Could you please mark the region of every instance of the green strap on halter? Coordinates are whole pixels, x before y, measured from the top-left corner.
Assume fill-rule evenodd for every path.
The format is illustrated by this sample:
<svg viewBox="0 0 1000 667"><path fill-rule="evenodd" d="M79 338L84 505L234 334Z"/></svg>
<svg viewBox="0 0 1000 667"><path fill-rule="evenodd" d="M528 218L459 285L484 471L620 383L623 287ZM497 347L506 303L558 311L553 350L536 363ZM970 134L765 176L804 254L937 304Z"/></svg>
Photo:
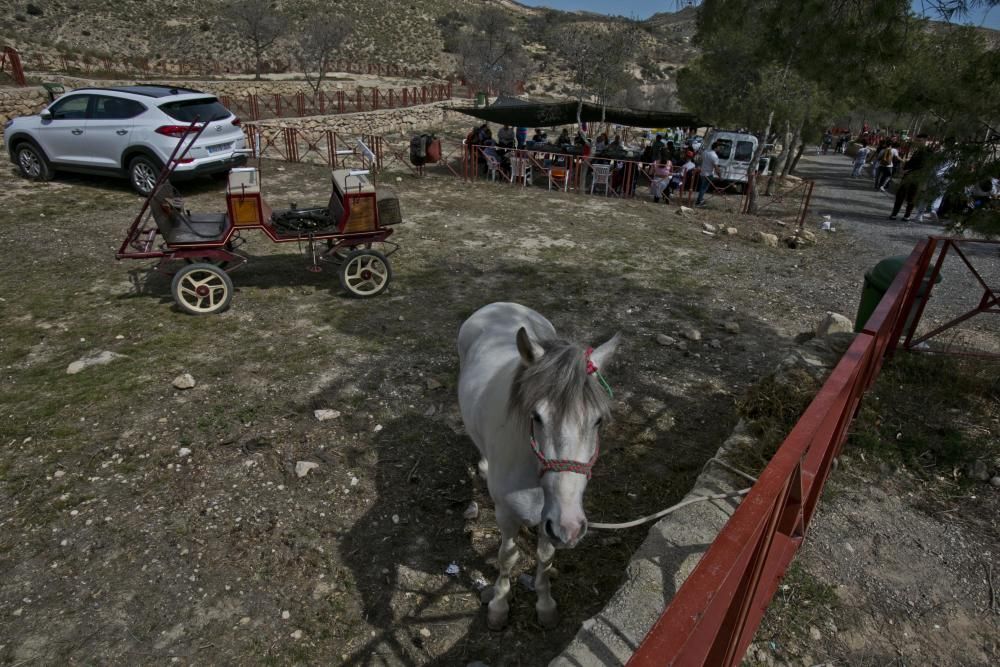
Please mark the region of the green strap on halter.
<svg viewBox="0 0 1000 667"><path fill-rule="evenodd" d="M595 371L594 373L602 386L608 394L613 400L614 396L612 389L603 376L599 371Z"/></svg>

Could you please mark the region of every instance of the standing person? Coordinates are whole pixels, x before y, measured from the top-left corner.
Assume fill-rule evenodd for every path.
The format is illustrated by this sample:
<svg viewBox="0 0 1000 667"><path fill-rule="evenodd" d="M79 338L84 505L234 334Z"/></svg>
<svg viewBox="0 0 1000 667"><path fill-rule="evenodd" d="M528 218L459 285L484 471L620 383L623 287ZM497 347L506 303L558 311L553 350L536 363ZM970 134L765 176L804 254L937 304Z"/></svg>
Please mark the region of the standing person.
<svg viewBox="0 0 1000 667"><path fill-rule="evenodd" d="M822 139L822 152L825 156L830 148L833 142L833 136L831 131L827 130L824 135Z"/></svg>
<svg viewBox="0 0 1000 667"><path fill-rule="evenodd" d="M860 177L861 171L865 165L866 161L872 150L869 146L863 145L859 149L854 159L851 177L854 178Z"/></svg>
<svg viewBox="0 0 1000 667"><path fill-rule="evenodd" d="M705 194L712 184L712 177L719 175L719 157L716 150L720 142L716 141L710 146L709 150L703 154L701 168L701 178L698 189L698 194L695 203L696 208L705 206L704 199Z"/></svg>
<svg viewBox="0 0 1000 667"><path fill-rule="evenodd" d="M528 130L526 127L518 127L516 130L516 140L518 149L524 149L527 142L527 138Z"/></svg>
<svg viewBox="0 0 1000 667"><path fill-rule="evenodd" d="M895 160L899 159L899 154L897 149L892 143L887 143L885 147L880 151L875 160L876 168L876 182L875 186L877 190L884 192L892 177L893 168Z"/></svg>
<svg viewBox="0 0 1000 667"><path fill-rule="evenodd" d="M921 169L925 166L927 150L918 148L910 158L902 163L902 170L903 174L901 182L897 190L892 211L889 217L890 221L896 219L904 201L907 206L902 220L909 221L920 187L923 176Z"/></svg>

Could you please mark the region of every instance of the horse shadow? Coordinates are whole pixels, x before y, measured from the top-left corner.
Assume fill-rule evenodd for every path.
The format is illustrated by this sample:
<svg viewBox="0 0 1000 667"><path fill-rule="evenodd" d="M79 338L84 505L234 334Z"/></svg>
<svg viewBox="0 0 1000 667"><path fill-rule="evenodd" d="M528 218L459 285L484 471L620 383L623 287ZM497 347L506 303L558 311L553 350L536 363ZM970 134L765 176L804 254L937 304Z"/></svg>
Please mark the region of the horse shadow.
<svg viewBox="0 0 1000 667"><path fill-rule="evenodd" d="M732 393L705 386L689 392L685 381L665 383L665 374L687 374L689 363L703 363L702 359L657 345L651 332L687 319L679 310L665 317L658 308L670 295L626 279L620 283L621 295L606 295L593 283L587 267L559 268L560 292L545 288L553 277L527 262L511 262L501 268L485 269L457 258L444 266L409 275L394 292L390 308L385 299L351 301L351 314L331 321L340 334L359 339L384 338L363 356L338 358L338 375L312 395L302 411L334 406L343 412L339 426L357 442L336 463L370 476L360 482L370 503L340 536L337 548L348 574L358 616L365 620L369 634L351 644L345 664L460 665L476 659L492 664L547 661L577 633L579 621L598 614L607 600L598 591L615 591L631 556L647 536L645 528L618 534L592 532L580 549L559 551L554 593L565 618L555 630L544 630L535 623L534 594L519 589L511 603L511 624L500 634L488 631L477 588L494 579L498 535L492 520L492 501L474 471L478 457L470 439L464 434L455 396L458 366L454 340L463 319L490 301L517 300L552 318L561 336L580 341L581 329L601 341L623 327L626 340L607 376L617 392L616 418L602 438L602 453L585 500L592 521L621 521L657 511L685 496L709 455L698 442L723 442L735 423ZM782 337L762 321L742 324L748 333L764 336L769 343ZM746 372L744 363L720 364L720 385ZM408 328L429 320L447 334L430 339ZM534 555L533 539L525 539L518 571L530 571ZM392 404L391 417L370 418L369 403ZM480 506L479 520L463 521L462 512L473 498ZM682 557L704 545L663 545ZM687 294L691 306L711 310L711 299ZM623 323L615 316L638 303L642 310ZM731 317L723 305L703 315L719 320ZM664 600L673 596L671 578L664 576ZM446 574L452 562L460 567L457 575ZM553 652L537 653L541 642ZM470 279L483 289L468 290ZM441 651L442 635L451 643ZM450 278L463 275L461 287ZM734 359L744 354L732 345Z"/></svg>

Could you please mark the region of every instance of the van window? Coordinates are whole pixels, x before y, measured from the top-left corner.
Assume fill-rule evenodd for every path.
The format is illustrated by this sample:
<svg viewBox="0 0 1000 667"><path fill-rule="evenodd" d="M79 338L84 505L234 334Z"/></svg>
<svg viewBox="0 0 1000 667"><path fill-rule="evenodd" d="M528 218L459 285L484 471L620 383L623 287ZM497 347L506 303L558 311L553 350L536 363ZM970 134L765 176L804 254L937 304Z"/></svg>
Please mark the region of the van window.
<svg viewBox="0 0 1000 667"><path fill-rule="evenodd" d="M735 160L747 162L751 160L753 155L754 149L753 143L749 141L738 141L736 147L735 156Z"/></svg>
<svg viewBox="0 0 1000 667"><path fill-rule="evenodd" d="M732 140L726 139L716 139L717 146L715 150L721 161L729 159L732 151Z"/></svg>

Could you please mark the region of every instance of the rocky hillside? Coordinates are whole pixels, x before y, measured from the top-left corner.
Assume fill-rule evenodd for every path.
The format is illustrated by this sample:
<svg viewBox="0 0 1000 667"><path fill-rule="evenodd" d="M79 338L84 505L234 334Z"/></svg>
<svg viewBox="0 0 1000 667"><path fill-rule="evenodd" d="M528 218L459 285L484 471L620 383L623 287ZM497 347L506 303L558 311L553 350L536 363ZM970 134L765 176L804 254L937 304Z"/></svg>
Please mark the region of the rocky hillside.
<svg viewBox="0 0 1000 667"><path fill-rule="evenodd" d="M62 60L89 64L88 70L104 61L148 62L155 68L182 61L190 66L220 64L225 72L247 71L251 54L219 25L220 11L228 0L162 0L153 6L142 0L0 0L0 12L7 18L0 25L0 42L21 49L26 70L46 70ZM445 75L455 70L453 58L447 51L448 39L474 11L486 5L500 7L510 16L511 28L521 34L540 76L533 77L528 91L538 94L563 94L569 92L564 64L539 43L540 22L570 26L568 33L606 28L616 20L596 14L573 13L527 7L511 0L408 0L380 3L377 12L368 0L336 0L326 3L333 12L349 17L356 29L342 52L355 62L393 64ZM644 24L641 53L634 74L649 84L670 82L672 71L691 57L690 39L694 32L694 9L671 14L657 14ZM295 42L294 30L267 52L268 69L286 71L294 69L291 53ZM275 5L292 16L303 16L305 0L276 0Z"/></svg>

